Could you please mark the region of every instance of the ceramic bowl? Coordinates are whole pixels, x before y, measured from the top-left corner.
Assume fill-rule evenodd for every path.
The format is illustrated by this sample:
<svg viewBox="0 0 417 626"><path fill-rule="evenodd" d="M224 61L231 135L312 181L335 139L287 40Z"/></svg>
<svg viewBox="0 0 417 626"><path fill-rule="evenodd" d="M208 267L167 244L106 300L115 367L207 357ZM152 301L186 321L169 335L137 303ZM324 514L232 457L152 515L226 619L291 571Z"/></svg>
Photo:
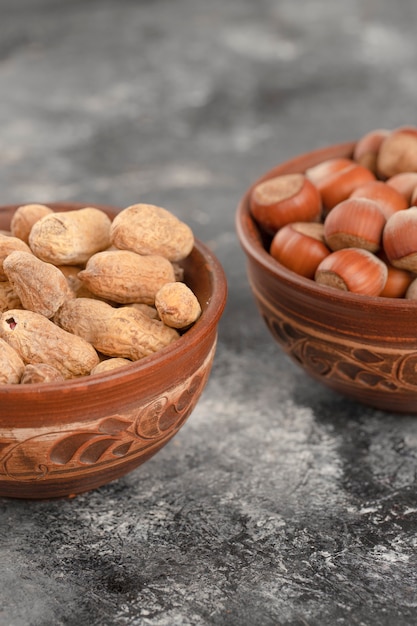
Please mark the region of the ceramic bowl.
<svg viewBox="0 0 417 626"><path fill-rule="evenodd" d="M208 380L216 347L218 322L224 309L227 291L225 274L219 262L210 250L197 239L191 254L183 263L185 281L197 296L202 307L202 314L198 321L175 342L157 353L118 370L58 383L0 386L0 496L24 498L48 498L68 496L93 489L120 477L143 463L161 449L178 431L192 412ZM0 229L8 229L15 206L0 207ZM82 204L49 204L55 210L81 209ZM104 210L111 218L119 211L115 208L93 205Z"/></svg>
<svg viewBox="0 0 417 626"><path fill-rule="evenodd" d="M404 299L373 297L344 292L320 285L285 268L268 253L268 243L249 213L249 196L252 188L259 182L281 174L303 172L308 168L327 159L344 156L352 157L355 143L351 142L331 146L300 155L277 166L254 182L241 199L236 214L236 227L239 240L247 259L247 272L249 283L260 312L271 334L288 356L317 381L348 397L379 409L395 412L417 413L417 303Z"/></svg>

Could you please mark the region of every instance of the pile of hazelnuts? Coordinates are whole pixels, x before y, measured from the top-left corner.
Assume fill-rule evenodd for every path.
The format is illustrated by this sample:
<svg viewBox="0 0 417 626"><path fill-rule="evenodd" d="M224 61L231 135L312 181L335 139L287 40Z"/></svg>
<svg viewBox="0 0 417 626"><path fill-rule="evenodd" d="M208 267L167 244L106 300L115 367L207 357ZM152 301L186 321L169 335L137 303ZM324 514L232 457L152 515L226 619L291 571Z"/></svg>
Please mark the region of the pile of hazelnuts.
<svg viewBox="0 0 417 626"><path fill-rule="evenodd" d="M393 130L377 129L364 134L356 143L351 157L337 157L326 160L300 173L283 174L255 185L250 196L250 209L252 216L268 237L269 253L281 264L300 275L337 289L370 296L417 299L417 127L403 126Z"/></svg>

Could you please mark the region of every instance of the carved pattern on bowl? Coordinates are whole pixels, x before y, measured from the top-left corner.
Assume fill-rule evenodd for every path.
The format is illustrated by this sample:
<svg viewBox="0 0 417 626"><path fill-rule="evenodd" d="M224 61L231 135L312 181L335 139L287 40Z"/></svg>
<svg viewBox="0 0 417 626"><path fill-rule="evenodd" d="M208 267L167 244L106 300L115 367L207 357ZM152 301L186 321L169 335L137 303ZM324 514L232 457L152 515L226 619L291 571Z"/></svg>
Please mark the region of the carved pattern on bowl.
<svg viewBox="0 0 417 626"><path fill-rule="evenodd" d="M318 377L346 385L354 384L359 387L388 392L417 391L417 349L366 346L366 342L361 342L341 337L339 342L334 336L330 341L329 336L307 324L296 322L277 309L270 307L260 294L256 293L257 300L264 320L272 335L290 357L308 371Z"/></svg>
<svg viewBox="0 0 417 626"><path fill-rule="evenodd" d="M205 385L210 372L216 346L214 345L205 360L192 377L179 385L170 389L147 404L127 413L110 415L86 426L82 424L76 425L72 424L70 429L57 431L46 428L26 429L13 429L13 434L8 436L0 433L0 477L18 481L39 481L73 473L94 471L99 467L118 464L129 458L138 458L165 443L180 429L194 408ZM40 458L45 459L43 463L38 462Z"/></svg>

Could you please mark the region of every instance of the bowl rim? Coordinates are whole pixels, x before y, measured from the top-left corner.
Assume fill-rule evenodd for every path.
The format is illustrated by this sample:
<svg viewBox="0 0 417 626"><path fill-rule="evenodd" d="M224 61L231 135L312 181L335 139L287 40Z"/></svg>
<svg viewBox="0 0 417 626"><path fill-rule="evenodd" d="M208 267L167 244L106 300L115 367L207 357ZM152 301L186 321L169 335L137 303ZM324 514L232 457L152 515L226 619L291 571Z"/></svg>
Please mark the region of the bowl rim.
<svg viewBox="0 0 417 626"><path fill-rule="evenodd" d="M29 385L9 384L0 384L0 403L2 395L10 397L16 394L16 398L23 396L30 390L31 394L63 391L75 393L79 390L85 392L86 386L93 392L98 393L102 387L108 387L122 379L128 381L138 378L145 371L157 370L161 363L167 360L175 361L180 354L203 341L205 337L214 331L218 324L226 305L228 290L227 278L224 268L212 250L204 243L195 236L193 249L190 254L197 252L204 261L204 269L210 274L211 294L205 309L199 319L175 341L157 352L123 367L95 374L83 376L58 382L40 383L33 383ZM88 206L102 209L109 212L114 216L123 207L94 203L66 202L44 202L48 206L57 210L80 209ZM20 205L4 205L0 207L0 212L12 211Z"/></svg>
<svg viewBox="0 0 417 626"><path fill-rule="evenodd" d="M333 157L345 156L352 157L356 142L350 142L333 144L300 154L280 163L257 178L246 190L238 203L235 215L235 226L240 244L245 254L259 265L272 276L276 277L298 291L320 299L348 305L354 308L362 308L371 306L381 311L399 311L416 314L417 301L403 299L364 295L346 292L316 283L311 279L299 275L284 266L271 256L263 244L260 229L256 222L250 214L249 201L252 190L259 183L279 175L290 173L302 172L312 165Z"/></svg>

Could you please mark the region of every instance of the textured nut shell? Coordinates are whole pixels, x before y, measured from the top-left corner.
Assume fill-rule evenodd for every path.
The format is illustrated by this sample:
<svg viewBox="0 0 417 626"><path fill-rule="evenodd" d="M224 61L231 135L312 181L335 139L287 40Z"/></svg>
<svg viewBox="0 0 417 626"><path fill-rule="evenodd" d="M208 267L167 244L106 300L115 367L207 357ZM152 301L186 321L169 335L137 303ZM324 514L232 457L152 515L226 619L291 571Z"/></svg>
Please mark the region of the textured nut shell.
<svg viewBox="0 0 417 626"><path fill-rule="evenodd" d="M65 277L68 285L75 296L83 286L82 280L78 277L79 272L85 267L83 266L69 265L59 265L57 266Z"/></svg>
<svg viewBox="0 0 417 626"><path fill-rule="evenodd" d="M11 347L4 339L0 338L0 384L18 384L24 371L25 365L18 352Z"/></svg>
<svg viewBox="0 0 417 626"><path fill-rule="evenodd" d="M384 229L383 238L383 247L386 255L391 264L399 268L408 270L413 272L417 272L417 207L412 207L406 210L398 212L394 214L388 219Z"/></svg>
<svg viewBox="0 0 417 626"><path fill-rule="evenodd" d="M23 374L20 381L21 384L26 384L45 383L63 381L65 380L60 371L51 365L46 363L33 364L29 363L25 367Z"/></svg>
<svg viewBox="0 0 417 626"><path fill-rule="evenodd" d="M94 253L106 249L110 244L110 218L102 211L88 206L82 209L47 215L35 223L29 235L29 244L34 254L44 261L59 265L77 265L84 264Z"/></svg>
<svg viewBox="0 0 417 626"><path fill-rule="evenodd" d="M375 180L375 175L368 169L356 163L334 173L325 179L319 186L320 193L322 198L324 209L326 213L333 209L336 205L348 198L355 189L369 181Z"/></svg>
<svg viewBox="0 0 417 626"><path fill-rule="evenodd" d="M158 313L155 307L153 306L142 303L133 303L126 305L136 309L147 315L149 317L153 319L157 319L158 317Z"/></svg>
<svg viewBox="0 0 417 626"><path fill-rule="evenodd" d="M407 289L405 294L405 298L408 299L413 300L417 300L417 277L412 280Z"/></svg>
<svg viewBox="0 0 417 626"><path fill-rule="evenodd" d="M402 172L391 177L385 181L386 185L395 189L405 197L408 206L413 205L412 201L413 193L417 186L417 172Z"/></svg>
<svg viewBox="0 0 417 626"><path fill-rule="evenodd" d="M6 311L10 309L18 308L22 308L22 305L20 299L9 281L0 281L0 312Z"/></svg>
<svg viewBox="0 0 417 626"><path fill-rule="evenodd" d="M19 238L25 242L28 243L30 231L35 223L44 216L53 213L52 209L45 205L41 204L26 204L28 205L23 205L17 208L12 217L10 227L12 235Z"/></svg>
<svg viewBox="0 0 417 626"><path fill-rule="evenodd" d="M402 172L410 172L417 171L417 129L412 127L402 127L392 131L382 143L378 154L377 165L378 174L382 177L389 177Z"/></svg>
<svg viewBox="0 0 417 626"><path fill-rule="evenodd" d="M132 361L126 358L118 357L110 357L112 358L105 359L92 369L91 374L92 375L105 372L114 370L127 365L132 364Z"/></svg>
<svg viewBox="0 0 417 626"><path fill-rule="evenodd" d="M366 198L377 203L377 204L387 220L391 215L397 211L407 209L409 205L405 196L398 190L382 181L374 180L376 181L371 181L355 189L350 196L350 198Z"/></svg>
<svg viewBox="0 0 417 626"><path fill-rule="evenodd" d="M331 159L327 159L311 167L306 169L305 174L315 185L320 191L320 184L331 175L355 164L352 158L342 157L336 157Z"/></svg>
<svg viewBox="0 0 417 626"><path fill-rule="evenodd" d="M30 252L14 251L3 261L3 269L25 309L37 312L49 318L53 316L66 299L74 296L63 273L55 266L39 259Z"/></svg>
<svg viewBox="0 0 417 626"><path fill-rule="evenodd" d="M386 218L380 209L378 204L372 200L364 198L348 198L334 207L326 217L324 223L324 237L328 247L334 251L349 247L362 248L374 252L379 250L381 243L383 230L386 222Z"/></svg>
<svg viewBox="0 0 417 626"><path fill-rule="evenodd" d="M388 135L390 131L386 129L374 129L365 134L357 142L353 154L354 160L371 171L376 174L377 170L377 160L380 147L383 141Z"/></svg>
<svg viewBox="0 0 417 626"><path fill-rule="evenodd" d="M372 253L366 250L354 248L346 248L334 252L325 258L319 266L314 279L320 284L329 286L359 294L374 296L378 296L384 288L387 278L387 268L385 264Z"/></svg>
<svg viewBox="0 0 417 626"><path fill-rule="evenodd" d="M258 184L252 191L250 201L250 209L253 216L266 232L274 234L286 224L297 221L318 221L320 217L322 208L320 195L315 185L304 175L300 173L295 173L276 177Z"/></svg>
<svg viewBox="0 0 417 626"><path fill-rule="evenodd" d="M0 337L16 350L25 363L48 363L60 371L65 379L80 376L88 375L93 367L99 362L98 354L92 346L82 338L68 332L58 326L41 314L30 311L14 309L3 313L0 318Z"/></svg>
<svg viewBox="0 0 417 626"><path fill-rule="evenodd" d="M26 252L31 253L29 246L23 241L16 237L0 234L0 281L4 281L8 280L7 276L4 271L3 267L3 263L6 257L13 251L18 250Z"/></svg>
<svg viewBox="0 0 417 626"><path fill-rule="evenodd" d="M286 225L276 233L271 243L270 250L270 255L283 265L300 275L313 279L316 270L319 264L331 251L324 242L324 225L321 223L309 223L295 223Z"/></svg>
<svg viewBox="0 0 417 626"><path fill-rule="evenodd" d="M122 357L135 361L158 351L179 337L177 331L131 307L123 307L115 308L102 301L85 298L78 298L66 302L57 314L56 321L62 328L83 338L94 346L98 352L108 356L117 357Z"/></svg>
<svg viewBox="0 0 417 626"><path fill-rule="evenodd" d="M382 291L378 296L382 297L399 298L406 297L406 293L413 280L413 274L406 270L394 267L391 263L387 263L387 279L384 287Z"/></svg>
<svg viewBox="0 0 417 626"><path fill-rule="evenodd" d="M69 287L71 291L75 297L79 297L100 298L97 295L92 293L78 276L79 272L83 270L84 266L59 265L61 266L57 266L62 272L66 279Z"/></svg>
<svg viewBox="0 0 417 626"><path fill-rule="evenodd" d="M151 305L155 302L155 294L165 283L175 281L175 274L171 263L165 257L157 255L144 256L128 250L112 250L98 253L92 256L87 263L85 269L80 272L78 276L89 290L98 296L123 304L139 302Z"/></svg>
<svg viewBox="0 0 417 626"><path fill-rule="evenodd" d="M193 292L185 283L179 282L165 284L157 293L155 299L155 306L158 312L160 319L168 326L179 329L188 327L196 321L201 314L201 307L198 300Z"/></svg>
<svg viewBox="0 0 417 626"><path fill-rule="evenodd" d="M179 261L188 256L194 246L194 236L190 227L164 208L153 205L143 204L137 204L126 208L115 217L111 226L111 241L114 246L120 249L132 251L142 255L158 255L166 257L170 261Z"/></svg>
<svg viewBox="0 0 417 626"><path fill-rule="evenodd" d="M172 262L173 270L174 268L175 279L178 281L184 281L184 269L180 264L176 262Z"/></svg>

